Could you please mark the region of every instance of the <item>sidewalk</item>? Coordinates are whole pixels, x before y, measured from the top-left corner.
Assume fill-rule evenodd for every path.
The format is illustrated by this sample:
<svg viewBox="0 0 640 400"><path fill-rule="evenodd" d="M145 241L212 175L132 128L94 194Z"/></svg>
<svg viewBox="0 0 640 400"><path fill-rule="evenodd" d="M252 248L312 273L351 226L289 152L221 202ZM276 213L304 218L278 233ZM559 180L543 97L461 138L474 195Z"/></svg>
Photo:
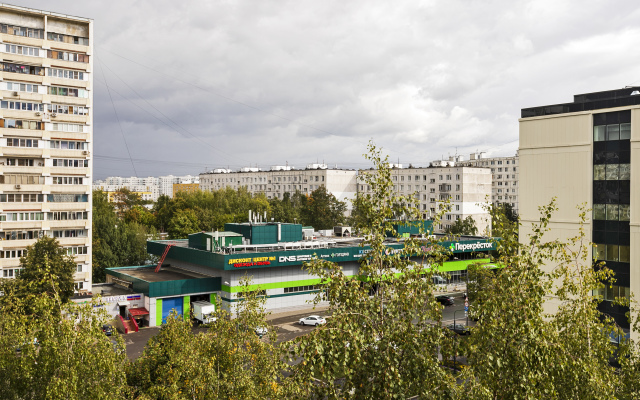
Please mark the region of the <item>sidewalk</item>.
<svg viewBox="0 0 640 400"><path fill-rule="evenodd" d="M315 309L313 304L307 304L298 306L290 307L285 307L274 310L267 316L267 320L271 320L289 317L294 316L301 314L324 314L325 311L328 310L328 302L324 302L315 306Z"/></svg>

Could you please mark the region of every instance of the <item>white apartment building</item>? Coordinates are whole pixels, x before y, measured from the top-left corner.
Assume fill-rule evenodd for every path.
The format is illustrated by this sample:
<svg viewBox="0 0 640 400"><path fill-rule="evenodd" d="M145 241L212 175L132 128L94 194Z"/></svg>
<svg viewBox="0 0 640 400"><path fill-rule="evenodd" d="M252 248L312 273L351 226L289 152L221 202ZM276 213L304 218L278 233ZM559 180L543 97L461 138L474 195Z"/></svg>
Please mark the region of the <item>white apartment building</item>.
<svg viewBox="0 0 640 400"><path fill-rule="evenodd" d="M147 200L147 192L151 193L149 199L155 202L162 195L166 195L173 198L173 185L186 182L198 183L199 177L190 175L178 176L168 175L170 176L152 177L141 178L137 177L109 177L102 180L95 181L93 184L94 191L102 188L103 191L111 192L119 189L126 188L134 192L144 193L143 200Z"/></svg>
<svg viewBox="0 0 640 400"><path fill-rule="evenodd" d="M424 219L434 218L442 202L450 201L450 209L444 216L439 226L435 226L436 232L441 232L460 219L465 219L470 216L474 219L479 234L483 234L490 229L490 217L485 207L491 194L491 174L489 168L483 168L456 166L454 161L435 161L425 168L403 168L401 164L394 164L391 172L394 188L399 195L414 195L419 201L418 205ZM364 194L372 189L361 180L358 185L358 190ZM360 174L368 172L366 170L361 170Z"/></svg>
<svg viewBox="0 0 640 400"><path fill-rule="evenodd" d="M460 157L456 158L456 165L463 166L490 168L493 180L492 184L491 199L492 203L509 203L513 208L516 213L518 213L518 175L519 177L518 165L519 157L517 151L515 156L503 157L493 157L487 158L484 152L470 154L470 158L467 162Z"/></svg>
<svg viewBox="0 0 640 400"><path fill-rule="evenodd" d="M351 209L351 199L355 198L357 190L357 171L344 169L330 168L325 164L308 164L305 169L296 169L291 166L272 166L267 172L259 168L246 167L237 172L226 169L214 169L213 171L200 174L200 189L204 191L218 190L227 187L235 189L246 187L251 194L263 193L268 198L282 198L285 193L293 194L297 191L308 194L323 186L339 200L347 202L347 208Z"/></svg>
<svg viewBox="0 0 640 400"><path fill-rule="evenodd" d="M0 276L13 279L19 272L19 260L27 247L44 235L55 237L77 262L77 271L74 277L77 291L91 291L91 197L93 134L93 20L4 4L0 4L0 55L2 67L0 85L0 203Z"/></svg>

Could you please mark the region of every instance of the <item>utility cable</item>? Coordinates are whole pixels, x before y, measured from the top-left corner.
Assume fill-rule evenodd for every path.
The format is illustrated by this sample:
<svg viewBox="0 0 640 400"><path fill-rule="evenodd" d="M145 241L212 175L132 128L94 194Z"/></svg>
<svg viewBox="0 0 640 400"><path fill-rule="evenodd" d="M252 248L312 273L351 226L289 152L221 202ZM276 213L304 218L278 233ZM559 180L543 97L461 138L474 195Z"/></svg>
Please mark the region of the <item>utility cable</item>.
<svg viewBox="0 0 640 400"><path fill-rule="evenodd" d="M136 168L128 145L124 133L123 129L121 125L119 117L113 100L109 86L106 80L106 77L102 68L100 66L101 73L103 77L104 83L107 89L112 106L124 141L125 145L135 176L137 176Z"/></svg>

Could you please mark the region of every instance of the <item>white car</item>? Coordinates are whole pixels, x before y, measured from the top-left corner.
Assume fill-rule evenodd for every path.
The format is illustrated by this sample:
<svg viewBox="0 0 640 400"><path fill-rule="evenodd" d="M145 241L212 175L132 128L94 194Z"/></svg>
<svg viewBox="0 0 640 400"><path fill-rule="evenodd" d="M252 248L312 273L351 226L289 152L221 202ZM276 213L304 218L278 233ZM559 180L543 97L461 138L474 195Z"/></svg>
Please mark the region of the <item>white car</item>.
<svg viewBox="0 0 640 400"><path fill-rule="evenodd" d="M326 323L326 321L323 317L315 315L314 315L299 319L299 324L302 325L307 325L318 326Z"/></svg>
<svg viewBox="0 0 640 400"><path fill-rule="evenodd" d="M258 335L259 338L261 338L268 333L268 331L267 327L263 326L258 326L260 327L256 327L254 331L256 335Z"/></svg>

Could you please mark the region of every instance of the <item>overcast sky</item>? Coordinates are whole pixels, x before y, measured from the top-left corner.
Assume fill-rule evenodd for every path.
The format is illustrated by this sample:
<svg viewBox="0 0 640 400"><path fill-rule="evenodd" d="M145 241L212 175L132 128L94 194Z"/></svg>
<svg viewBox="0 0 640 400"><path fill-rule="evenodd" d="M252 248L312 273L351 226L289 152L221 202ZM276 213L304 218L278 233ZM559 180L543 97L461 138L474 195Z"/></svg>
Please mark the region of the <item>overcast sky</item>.
<svg viewBox="0 0 640 400"><path fill-rule="evenodd" d="M191 1L159 0L147 1L115 0L105 1L27 0L14 4L94 19L94 179L110 176L148 176L198 174L207 168L284 165L299 167L320 161L338 167L358 168L370 166L362 157L371 138L396 162L421 166L444 156L484 151L493 156L515 155L518 145L518 120L521 108L572 101L572 95L640 84L640 52L633 50L640 41L640 12L635 1L461 1L455 0L415 1Z"/></svg>

